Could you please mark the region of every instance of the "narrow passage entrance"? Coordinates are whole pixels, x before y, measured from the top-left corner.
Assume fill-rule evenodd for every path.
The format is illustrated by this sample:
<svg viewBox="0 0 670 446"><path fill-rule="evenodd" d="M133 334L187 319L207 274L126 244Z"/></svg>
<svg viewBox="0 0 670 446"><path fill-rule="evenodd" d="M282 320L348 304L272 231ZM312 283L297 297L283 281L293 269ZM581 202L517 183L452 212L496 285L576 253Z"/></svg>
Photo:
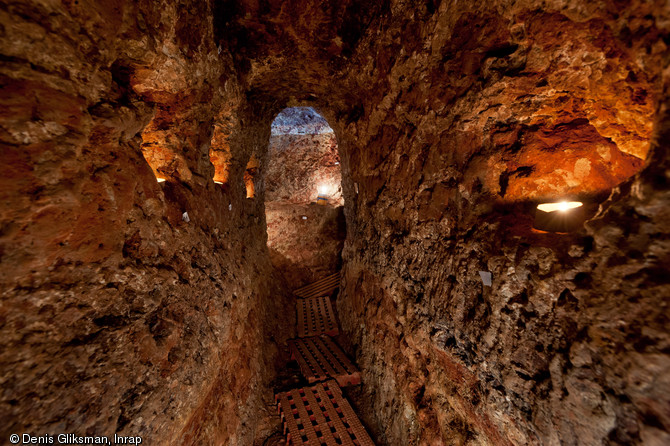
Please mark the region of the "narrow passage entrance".
<svg viewBox="0 0 670 446"><path fill-rule="evenodd" d="M265 203L269 251L273 265L294 288L313 282L333 271L339 270L341 266L340 255L346 233L341 185L341 170L336 137L326 120L312 107L290 107L278 114L272 124L268 152L267 172L265 178Z"/></svg>

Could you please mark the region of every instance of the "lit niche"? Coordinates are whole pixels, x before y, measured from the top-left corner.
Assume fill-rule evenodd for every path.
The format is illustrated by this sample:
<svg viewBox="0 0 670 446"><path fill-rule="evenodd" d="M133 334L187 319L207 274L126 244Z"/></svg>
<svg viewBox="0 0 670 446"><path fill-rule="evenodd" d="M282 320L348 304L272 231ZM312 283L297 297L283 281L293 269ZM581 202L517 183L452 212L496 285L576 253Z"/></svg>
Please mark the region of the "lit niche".
<svg viewBox="0 0 670 446"><path fill-rule="evenodd" d="M560 201L562 202L544 203L537 205L534 223L534 228L542 231L564 233L575 231L581 227L585 219L583 203L576 201Z"/></svg>

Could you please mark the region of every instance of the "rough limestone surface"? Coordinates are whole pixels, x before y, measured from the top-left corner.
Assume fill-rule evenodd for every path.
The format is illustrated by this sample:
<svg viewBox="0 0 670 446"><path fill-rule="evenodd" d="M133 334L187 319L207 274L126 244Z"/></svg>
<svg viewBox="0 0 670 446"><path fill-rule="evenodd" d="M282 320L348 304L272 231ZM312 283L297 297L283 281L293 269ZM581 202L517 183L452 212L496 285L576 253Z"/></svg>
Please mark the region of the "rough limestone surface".
<svg viewBox="0 0 670 446"><path fill-rule="evenodd" d="M0 26L0 140L6 169L0 181L0 361L2 438L16 429L35 432L132 433L144 436L148 444L249 444L271 430L264 399L284 334L290 337L292 311L273 275L266 243L265 190L269 188L271 120L287 105L318 109L335 132L340 157L347 236L342 256L343 287L336 303L342 327L363 377L361 417L379 445L664 445L670 443L669 227L670 217L670 11L665 1L493 0L489 2L438 1L268 0L54 2L2 0ZM571 235L533 232L533 208L539 200L576 197L587 203L589 222ZM246 199L245 176L253 156L255 199ZM492 287L484 287L478 271L492 272Z"/></svg>
<svg viewBox="0 0 670 446"><path fill-rule="evenodd" d="M300 204L267 202L266 207L266 214L269 250L272 263L282 274L292 289L311 283L341 268L341 254L346 233L346 225L342 207L324 206L313 204Z"/></svg>
<svg viewBox="0 0 670 446"><path fill-rule="evenodd" d="M343 205L341 182L342 182L340 162L335 134L331 132L322 134L279 134L271 136L268 151L268 160L265 178L266 201L302 204L316 202L321 192L325 192L323 196L327 199L329 206L339 206Z"/></svg>
<svg viewBox="0 0 670 446"><path fill-rule="evenodd" d="M290 336L291 313L278 320L285 292L274 276L267 251L263 199L245 199L243 170L255 147L267 142L271 129L226 123L231 164L228 190L212 182L215 171L209 157L213 121L222 115L220 107L230 107L239 121L250 120L255 106L242 92L227 49L219 51L214 43L211 6L206 2L82 1L69 2L3 1L0 10L0 82L0 139L4 170L0 184L0 437L3 445L11 433L142 436L143 444L249 444L275 427L267 422L273 399L266 389L275 372L275 363L282 336ZM156 176L168 179L158 184Z"/></svg>
<svg viewBox="0 0 670 446"><path fill-rule="evenodd" d="M522 2L426 2L410 11L397 1L356 52L358 70L347 77L348 85L361 86L355 117L333 123L342 149L348 236L343 255L345 286L336 306L363 375L364 389L373 408L366 420L382 444L520 445L664 444L670 441L668 319L670 246L668 242L668 148L668 8L659 3L628 2L623 10L614 2L567 2ZM532 229L533 204L540 198L597 200L603 190L611 195L585 229L569 235L535 233ZM492 287L483 286L478 271L492 272ZM360 185L356 196L351 183Z"/></svg>

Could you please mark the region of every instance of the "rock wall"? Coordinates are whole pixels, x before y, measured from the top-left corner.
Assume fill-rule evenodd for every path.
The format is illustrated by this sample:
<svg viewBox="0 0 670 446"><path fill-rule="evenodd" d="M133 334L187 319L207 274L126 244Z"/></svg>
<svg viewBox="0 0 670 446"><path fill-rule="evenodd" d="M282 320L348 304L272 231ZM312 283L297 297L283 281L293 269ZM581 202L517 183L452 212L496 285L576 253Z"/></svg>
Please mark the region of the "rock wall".
<svg viewBox="0 0 670 446"><path fill-rule="evenodd" d="M620 9L617 2L544 2L541 9L533 2L470 3L442 1L409 6L396 1L359 44L352 71L342 83L361 101L334 103L335 129L342 153L348 236L343 255L345 288L337 300L340 318L364 377L366 399L373 408L367 422L381 444L585 444L664 444L670 441L668 322L668 214L668 67L668 10L659 4L633 2ZM610 195L584 229L570 235L536 233L531 228L534 205L541 198L578 197L597 204L603 192ZM492 271L493 287L484 287L477 271Z"/></svg>
<svg viewBox="0 0 670 446"><path fill-rule="evenodd" d="M341 172L336 136L332 133L296 135L288 134L272 135L269 141L267 171L265 176L266 200L270 202L297 203L302 204L318 201L319 187L325 186L329 205L342 205Z"/></svg>
<svg viewBox="0 0 670 446"><path fill-rule="evenodd" d="M342 206L335 207L312 204L269 203L265 205L268 236L268 245L273 266L279 270L291 288L295 289L312 282L340 269L342 265L341 254L346 234L346 225Z"/></svg>
<svg viewBox="0 0 670 446"><path fill-rule="evenodd" d="M243 171L253 149L269 139L270 129L262 107L244 96L227 50L214 45L211 8L207 2L88 2L5 1L0 9L1 89L0 135L5 171L0 180L0 380L2 384L0 437L5 441L11 433L101 435L141 435L144 444L250 444L273 428L267 421L272 402L265 389L273 376L282 320L291 328L290 315L280 320L275 315L285 306L283 290L275 284L267 253L262 187L256 200L245 199ZM230 152L229 187L224 188L212 182L215 170L209 156L213 122L224 104L237 117L224 136ZM157 184L156 175L168 180Z"/></svg>

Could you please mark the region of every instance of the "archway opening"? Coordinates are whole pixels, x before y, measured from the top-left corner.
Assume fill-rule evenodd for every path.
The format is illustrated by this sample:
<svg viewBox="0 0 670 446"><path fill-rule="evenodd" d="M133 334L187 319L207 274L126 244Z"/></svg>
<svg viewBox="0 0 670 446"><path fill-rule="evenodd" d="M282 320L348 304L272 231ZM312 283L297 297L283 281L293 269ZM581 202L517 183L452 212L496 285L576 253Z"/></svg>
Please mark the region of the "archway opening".
<svg viewBox="0 0 670 446"><path fill-rule="evenodd" d="M336 137L326 120L313 107L289 107L280 112L272 123L268 154L267 172L265 178L265 198L268 244L274 266L281 271L292 286L297 287L315 280L324 275L339 269L341 265L341 252L346 234L341 181L342 175Z"/></svg>

